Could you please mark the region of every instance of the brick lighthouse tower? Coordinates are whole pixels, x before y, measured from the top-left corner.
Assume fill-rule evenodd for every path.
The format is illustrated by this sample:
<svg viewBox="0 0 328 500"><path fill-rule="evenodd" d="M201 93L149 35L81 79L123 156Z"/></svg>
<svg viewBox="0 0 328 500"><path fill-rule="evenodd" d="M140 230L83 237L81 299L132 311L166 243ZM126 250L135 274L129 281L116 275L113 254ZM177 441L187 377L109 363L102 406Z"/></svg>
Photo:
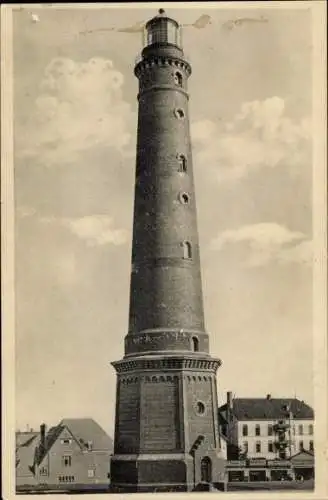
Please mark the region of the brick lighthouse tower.
<svg viewBox="0 0 328 500"><path fill-rule="evenodd" d="M145 29L147 40L134 70L139 82L139 102L130 301L129 329L125 339L125 354L123 359L112 363L117 373L115 436L114 453L111 458L111 486L114 491L191 491L200 482L223 484L225 462L221 451L219 431L216 373L221 361L210 356L208 335L205 331L197 224L189 122L187 84L192 68L186 60L181 46L179 25L161 9L158 15L147 23Z"/></svg>

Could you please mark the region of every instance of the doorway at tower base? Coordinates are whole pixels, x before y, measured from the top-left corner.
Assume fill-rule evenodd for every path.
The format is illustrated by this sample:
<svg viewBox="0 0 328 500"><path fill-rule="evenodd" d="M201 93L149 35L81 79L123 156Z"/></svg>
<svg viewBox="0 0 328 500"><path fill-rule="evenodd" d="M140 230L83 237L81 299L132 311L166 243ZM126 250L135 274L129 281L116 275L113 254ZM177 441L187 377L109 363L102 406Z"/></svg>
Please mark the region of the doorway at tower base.
<svg viewBox="0 0 328 500"><path fill-rule="evenodd" d="M113 456L111 460L111 484L110 489L112 493L153 492L173 492L204 491L226 491L227 480L226 469L226 460L222 458L213 450L213 453L209 452L206 457L193 456L186 454L172 454L172 456L154 455L150 456L140 455Z"/></svg>

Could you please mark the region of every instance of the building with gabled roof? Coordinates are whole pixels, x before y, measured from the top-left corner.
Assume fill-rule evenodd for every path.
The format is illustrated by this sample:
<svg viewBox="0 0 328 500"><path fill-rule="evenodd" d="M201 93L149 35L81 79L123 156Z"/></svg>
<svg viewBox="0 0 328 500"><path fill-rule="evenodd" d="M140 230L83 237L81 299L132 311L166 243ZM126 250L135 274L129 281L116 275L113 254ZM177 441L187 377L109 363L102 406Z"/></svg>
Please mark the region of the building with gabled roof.
<svg viewBox="0 0 328 500"><path fill-rule="evenodd" d="M19 485L27 484L28 485L33 485L37 484L33 470L33 466L36 447L39 445L39 432L32 431L24 431L26 432L17 431L15 436L16 442L16 484Z"/></svg>
<svg viewBox="0 0 328 500"><path fill-rule="evenodd" d="M282 463L288 461L288 467L293 466L293 457L297 457L301 453L305 452L311 473L307 471L307 475L314 474L314 411L308 404L296 398L273 398L270 394L263 398L233 398L232 393L228 391L226 403L219 408L219 421L222 433L227 437L228 460L245 460L254 465L255 470L244 470L244 466L240 466L240 472L260 477L265 480L272 476L272 470L268 470L268 464L272 467L280 467ZM273 476L281 476L274 473Z"/></svg>
<svg viewBox="0 0 328 500"><path fill-rule="evenodd" d="M286 408L288 405L290 411L293 415L294 419L303 420L314 420L314 412L312 408L303 401L301 401L296 398L274 398L268 395L264 398L233 398L233 412L238 421L245 420L278 420L286 417ZM228 401L226 404L220 407L220 411L221 413L227 410Z"/></svg>
<svg viewBox="0 0 328 500"><path fill-rule="evenodd" d="M30 470L29 482L25 482L26 473L24 477L20 472L22 468L16 470L17 486L21 486L33 484L46 487L63 487L67 489L92 487L94 486L105 487L109 486L109 471L110 457L113 447L112 439L106 433L92 418L83 418L79 419L64 419L57 425L50 428L47 433L45 424L40 425L40 430L35 439L35 443L31 438L29 448L29 454L22 455L23 446L19 443L18 450L18 456L24 457L24 470Z"/></svg>

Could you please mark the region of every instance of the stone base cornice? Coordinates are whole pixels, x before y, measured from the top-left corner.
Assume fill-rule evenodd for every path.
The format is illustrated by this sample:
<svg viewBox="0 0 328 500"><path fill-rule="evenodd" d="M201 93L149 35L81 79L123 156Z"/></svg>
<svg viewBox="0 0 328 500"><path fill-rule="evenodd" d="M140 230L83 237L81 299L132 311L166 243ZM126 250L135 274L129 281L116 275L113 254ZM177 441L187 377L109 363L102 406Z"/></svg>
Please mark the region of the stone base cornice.
<svg viewBox="0 0 328 500"><path fill-rule="evenodd" d="M169 356L160 356L141 356L125 359L111 363L117 372L118 373L136 372L153 371L172 371L195 370L200 370L209 371L215 374L222 363L220 359L207 356L199 356L195 355L191 356L177 356L173 355Z"/></svg>

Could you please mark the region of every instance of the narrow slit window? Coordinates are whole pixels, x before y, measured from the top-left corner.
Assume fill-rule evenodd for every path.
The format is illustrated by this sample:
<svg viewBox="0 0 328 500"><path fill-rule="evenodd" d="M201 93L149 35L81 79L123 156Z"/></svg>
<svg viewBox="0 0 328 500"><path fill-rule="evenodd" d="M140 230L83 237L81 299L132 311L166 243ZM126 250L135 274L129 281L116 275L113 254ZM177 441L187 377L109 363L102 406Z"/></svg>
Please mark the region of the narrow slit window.
<svg viewBox="0 0 328 500"><path fill-rule="evenodd" d="M203 414L205 413L205 407L204 403L200 402L197 402L197 413L202 415Z"/></svg>
<svg viewBox="0 0 328 500"><path fill-rule="evenodd" d="M179 171L184 173L187 172L187 161L185 156L181 154L179 156L178 154Z"/></svg>
<svg viewBox="0 0 328 500"><path fill-rule="evenodd" d="M175 72L174 77L174 81L176 85L181 87L183 82L182 75L179 71Z"/></svg>
<svg viewBox="0 0 328 500"><path fill-rule="evenodd" d="M192 342L193 350L194 352L198 352L199 350L199 341L197 337L192 337Z"/></svg>
<svg viewBox="0 0 328 500"><path fill-rule="evenodd" d="M186 241L182 243L183 249L183 258L186 259L191 259L192 255L192 252L191 243L187 241Z"/></svg>

